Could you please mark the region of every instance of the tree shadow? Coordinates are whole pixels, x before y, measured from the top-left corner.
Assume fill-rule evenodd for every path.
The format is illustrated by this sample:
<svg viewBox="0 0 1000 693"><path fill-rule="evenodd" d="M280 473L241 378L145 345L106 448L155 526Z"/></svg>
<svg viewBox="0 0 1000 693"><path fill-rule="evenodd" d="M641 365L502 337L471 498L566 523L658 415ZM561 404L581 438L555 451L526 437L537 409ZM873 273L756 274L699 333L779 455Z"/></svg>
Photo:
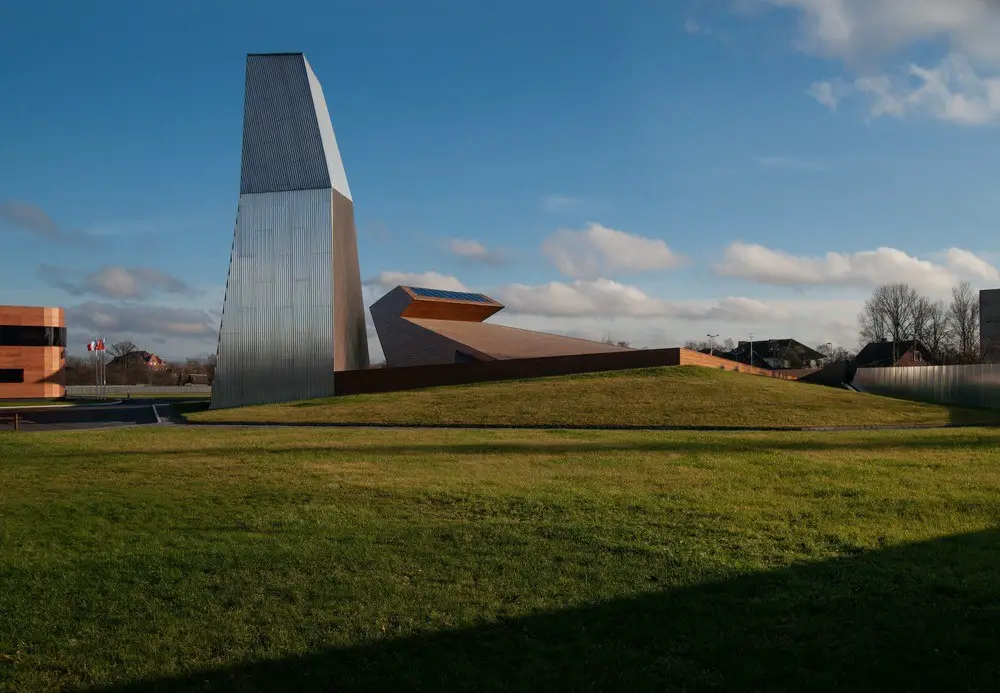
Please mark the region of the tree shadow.
<svg viewBox="0 0 1000 693"><path fill-rule="evenodd" d="M732 455L747 453L790 452L844 452L853 454L866 451L876 453L888 450L939 451L980 449L993 451L1000 443L1000 435L983 435L975 429L957 431L948 437L879 435L872 437L860 437L856 434L840 435L836 432L816 432L808 434L759 434L751 436L724 433L707 436L660 434L640 437L624 432L617 436L564 440L562 436L581 432L566 430L551 430L551 438L521 441L494 440L446 442L434 438L429 441L379 442L377 436L370 445L344 444L298 444L257 446L248 438L245 444L204 447L159 448L124 450L112 442L108 454L120 459L124 457L207 456L227 457L243 452L259 456L315 456L346 457L360 455L374 455L380 458L441 455L572 455L626 452L641 453ZM51 454L36 452L33 459L93 458L95 451L91 448L86 450L54 450ZM336 440L336 433L331 430L331 440Z"/></svg>
<svg viewBox="0 0 1000 693"><path fill-rule="evenodd" d="M610 691L713 690L824 691L927 690L994 691L1000 689L1000 662L996 640L1000 625L1000 531L989 530L694 586L452 631L431 633L267 661L250 662L176 677L137 681L99 689L108 693L204 691ZM643 576L637 590L657 590L658 575Z"/></svg>

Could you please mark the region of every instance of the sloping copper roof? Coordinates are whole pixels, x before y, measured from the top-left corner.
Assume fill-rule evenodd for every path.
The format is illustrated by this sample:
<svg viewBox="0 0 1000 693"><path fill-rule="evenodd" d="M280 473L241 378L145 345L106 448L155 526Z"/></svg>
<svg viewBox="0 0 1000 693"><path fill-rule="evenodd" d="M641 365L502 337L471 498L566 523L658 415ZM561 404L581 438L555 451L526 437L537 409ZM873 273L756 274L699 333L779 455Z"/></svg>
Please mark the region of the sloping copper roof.
<svg viewBox="0 0 1000 693"><path fill-rule="evenodd" d="M407 317L409 322L465 345L473 350L497 359L524 358L627 351L628 348L582 339L539 332L489 323L427 318Z"/></svg>

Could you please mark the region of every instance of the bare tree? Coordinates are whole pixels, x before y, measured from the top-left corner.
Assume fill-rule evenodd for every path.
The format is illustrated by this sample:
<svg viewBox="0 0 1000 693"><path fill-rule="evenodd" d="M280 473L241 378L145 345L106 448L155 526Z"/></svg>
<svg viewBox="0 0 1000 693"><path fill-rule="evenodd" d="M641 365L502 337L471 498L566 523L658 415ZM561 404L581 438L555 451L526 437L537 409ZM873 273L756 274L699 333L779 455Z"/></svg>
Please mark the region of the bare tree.
<svg viewBox="0 0 1000 693"><path fill-rule="evenodd" d="M630 348L630 342L621 340L623 341L619 341L615 342L615 345L619 347L626 348Z"/></svg>
<svg viewBox="0 0 1000 693"><path fill-rule="evenodd" d="M827 363L843 363L851 361L856 355L856 354L842 347L837 347L833 349Z"/></svg>
<svg viewBox="0 0 1000 693"><path fill-rule="evenodd" d="M135 365L135 355L139 348L130 341L126 340L116 343L110 344L107 348L121 373L124 377L124 384L132 384L130 377Z"/></svg>
<svg viewBox="0 0 1000 693"><path fill-rule="evenodd" d="M888 340L895 342L913 338L918 321L923 319L922 299L914 288L904 283L895 283L881 286L875 289L871 297L867 300L860 316L861 338L864 343ZM900 355L894 354L894 361Z"/></svg>
<svg viewBox="0 0 1000 693"><path fill-rule="evenodd" d="M708 341L704 340L697 341L693 340L690 340L684 343L684 348L696 351L710 350L711 346Z"/></svg>
<svg viewBox="0 0 1000 693"><path fill-rule="evenodd" d="M929 350L932 360L937 363L941 363L950 345L951 332L948 315L948 310L943 301L932 301L922 298L920 307L917 333L916 338Z"/></svg>
<svg viewBox="0 0 1000 693"><path fill-rule="evenodd" d="M130 341L126 340L121 342L115 343L108 346L108 350L111 354L113 359L118 359L126 356L138 350L137 346Z"/></svg>
<svg viewBox="0 0 1000 693"><path fill-rule="evenodd" d="M968 282L964 281L952 288L952 300L947 312L948 321L954 340L954 346L958 360L962 363L973 363L979 361L979 305L978 298Z"/></svg>
<svg viewBox="0 0 1000 693"><path fill-rule="evenodd" d="M723 347L724 351L728 353L736 350L736 344L732 338L727 337L723 343Z"/></svg>

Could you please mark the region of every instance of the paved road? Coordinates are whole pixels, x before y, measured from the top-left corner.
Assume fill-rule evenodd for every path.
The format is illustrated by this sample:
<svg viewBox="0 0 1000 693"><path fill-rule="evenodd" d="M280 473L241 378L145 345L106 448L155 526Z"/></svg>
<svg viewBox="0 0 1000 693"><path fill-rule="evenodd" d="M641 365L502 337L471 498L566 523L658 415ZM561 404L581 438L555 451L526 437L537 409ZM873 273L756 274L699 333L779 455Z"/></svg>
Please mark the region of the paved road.
<svg viewBox="0 0 1000 693"><path fill-rule="evenodd" d="M176 398L166 399L135 400L104 404L91 404L68 407L36 408L26 408L20 412L20 431L71 430L87 430L139 425L162 424L169 425L179 421L171 417L170 404L179 402ZM9 430L13 428L10 409L0 409L0 430Z"/></svg>

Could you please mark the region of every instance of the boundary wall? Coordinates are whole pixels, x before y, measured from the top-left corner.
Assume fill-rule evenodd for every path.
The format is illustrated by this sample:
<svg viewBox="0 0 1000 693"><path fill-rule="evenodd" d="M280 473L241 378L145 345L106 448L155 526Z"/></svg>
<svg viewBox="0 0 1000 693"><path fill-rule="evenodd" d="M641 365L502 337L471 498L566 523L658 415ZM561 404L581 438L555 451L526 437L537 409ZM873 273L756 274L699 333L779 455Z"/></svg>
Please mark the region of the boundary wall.
<svg viewBox="0 0 1000 693"><path fill-rule="evenodd" d="M1000 409L1000 364L859 368L854 376L852 384L862 392L897 398L953 405Z"/></svg>
<svg viewBox="0 0 1000 693"><path fill-rule="evenodd" d="M795 377L682 348L656 349L488 361L471 363L417 366L349 371L340 371L335 374L335 395L370 394L442 386L609 371L666 366L694 365L791 380Z"/></svg>

